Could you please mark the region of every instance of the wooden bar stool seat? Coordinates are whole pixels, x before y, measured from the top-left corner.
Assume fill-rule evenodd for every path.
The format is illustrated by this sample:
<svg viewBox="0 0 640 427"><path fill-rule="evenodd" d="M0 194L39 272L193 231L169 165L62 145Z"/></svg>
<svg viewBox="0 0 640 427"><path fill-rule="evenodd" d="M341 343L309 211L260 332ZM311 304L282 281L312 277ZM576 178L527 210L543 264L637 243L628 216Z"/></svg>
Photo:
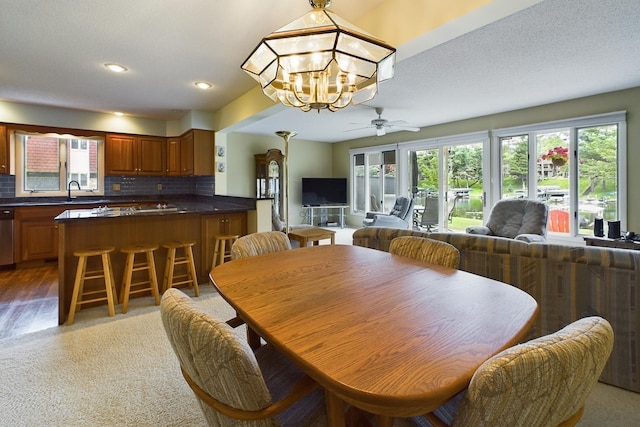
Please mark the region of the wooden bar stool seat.
<svg viewBox="0 0 640 427"><path fill-rule="evenodd" d="M120 251L126 255L123 279L121 287L120 300L123 314L127 312L130 295L150 292L155 299L155 305L160 305L160 300L157 277L153 252L159 248L158 244L139 244L121 248ZM135 272L140 271L147 271L147 280L141 280L142 278L136 278L137 282L131 282ZM136 262L135 258L137 254L145 255L144 260Z"/></svg>
<svg viewBox="0 0 640 427"><path fill-rule="evenodd" d="M74 256L79 258L77 267L68 320L69 325L73 324L76 311L80 311L82 305L102 301L107 301L109 313L109 316L115 316L115 307L117 295L113 278L110 254L116 249L111 246L107 247L102 247L90 248L74 252ZM103 279L104 285L104 289L92 289L85 292L85 280ZM95 270L87 271L87 263L88 257L101 256L101 268Z"/></svg>
<svg viewBox="0 0 640 427"><path fill-rule="evenodd" d="M194 288L195 297L199 297L199 291L192 247L197 242L193 241L181 241L177 240L164 243L163 247L168 249L162 292L173 287L178 287L182 285L187 285ZM176 275L176 268L174 267L184 265L184 270L183 274ZM178 248L183 250L183 256L176 256Z"/></svg>
<svg viewBox="0 0 640 427"><path fill-rule="evenodd" d="M239 237L239 235L214 235L214 250L211 268L213 268L217 265L223 264L227 260L231 260L231 248L233 244Z"/></svg>

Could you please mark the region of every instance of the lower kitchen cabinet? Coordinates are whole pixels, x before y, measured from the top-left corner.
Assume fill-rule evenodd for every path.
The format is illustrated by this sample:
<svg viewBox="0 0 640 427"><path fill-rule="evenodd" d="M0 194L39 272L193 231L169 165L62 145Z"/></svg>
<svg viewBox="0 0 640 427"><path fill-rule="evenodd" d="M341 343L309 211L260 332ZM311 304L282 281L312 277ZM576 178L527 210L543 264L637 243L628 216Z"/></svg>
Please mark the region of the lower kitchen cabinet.
<svg viewBox="0 0 640 427"><path fill-rule="evenodd" d="M16 263L27 261L49 259L55 259L58 255L58 238L57 225L53 219L65 210L65 206L32 206L30 207L18 207L15 209L14 242L14 258Z"/></svg>
<svg viewBox="0 0 640 427"><path fill-rule="evenodd" d="M224 234L232 234L242 236L247 234L247 216L246 212L239 212L235 213L231 213L207 215L202 215L202 243L203 247L201 263L208 268L211 266L214 249L214 240L212 236Z"/></svg>

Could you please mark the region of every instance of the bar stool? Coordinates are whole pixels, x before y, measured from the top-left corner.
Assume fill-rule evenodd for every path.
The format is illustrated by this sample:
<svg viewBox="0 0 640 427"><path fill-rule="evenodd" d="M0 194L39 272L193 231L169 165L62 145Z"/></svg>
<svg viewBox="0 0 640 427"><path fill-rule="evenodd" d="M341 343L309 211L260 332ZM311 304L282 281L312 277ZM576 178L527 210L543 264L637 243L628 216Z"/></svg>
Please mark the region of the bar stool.
<svg viewBox="0 0 640 427"><path fill-rule="evenodd" d="M231 260L231 247L235 241L239 238L239 235L214 235L214 251L212 261L211 268L213 268L218 264L223 264L227 260ZM229 242L228 248L226 243Z"/></svg>
<svg viewBox="0 0 640 427"><path fill-rule="evenodd" d="M101 301L107 301L109 313L109 316L115 316L115 306L117 296L113 276L110 255L116 248L110 246L108 247L98 247L75 251L74 256L79 257L68 320L68 325L72 325L74 321L75 312L81 310L81 305ZM104 285L104 289L99 289L87 291L84 290L85 281L90 280L99 279L103 277ZM101 256L102 269L87 271L87 263L88 257ZM102 296L94 296L98 294Z"/></svg>
<svg viewBox="0 0 640 427"><path fill-rule="evenodd" d="M122 314L127 313L129 299L130 295L135 294L150 292L155 299L155 305L159 305L160 301L157 278L153 252L160 247L156 244L140 244L121 248L120 251L126 254L126 258L123 278L120 295L120 302L122 305ZM144 271L147 270L148 279L132 283L133 272ZM141 254L145 255L145 259L136 263L135 258L136 254Z"/></svg>
<svg viewBox="0 0 640 427"><path fill-rule="evenodd" d="M181 285L187 285L194 288L195 296L199 297L199 290L197 281L197 277L193 255L192 247L197 242L193 241L171 241L163 244L163 247L168 249L162 292L166 291L167 289ZM180 275L175 275L175 267L180 265L185 265L185 273ZM176 258L176 249L183 249L183 256Z"/></svg>

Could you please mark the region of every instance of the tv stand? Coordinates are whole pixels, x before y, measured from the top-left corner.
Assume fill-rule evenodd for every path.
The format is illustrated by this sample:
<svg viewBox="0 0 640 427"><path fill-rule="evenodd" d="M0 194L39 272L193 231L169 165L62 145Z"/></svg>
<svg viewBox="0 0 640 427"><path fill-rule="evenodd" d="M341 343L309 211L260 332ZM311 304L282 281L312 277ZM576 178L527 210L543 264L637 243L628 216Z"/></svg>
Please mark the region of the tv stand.
<svg viewBox="0 0 640 427"><path fill-rule="evenodd" d="M344 228L345 210L349 205L308 205L304 206L307 210L308 225L326 226L333 225L331 221L321 222L317 224L314 223L314 218L315 212L313 211L320 209L319 219L323 216L332 216L339 215L339 219L338 223L342 229ZM334 211L339 209L339 213L332 212L332 213L327 212L326 214L322 212L322 209L326 209Z"/></svg>

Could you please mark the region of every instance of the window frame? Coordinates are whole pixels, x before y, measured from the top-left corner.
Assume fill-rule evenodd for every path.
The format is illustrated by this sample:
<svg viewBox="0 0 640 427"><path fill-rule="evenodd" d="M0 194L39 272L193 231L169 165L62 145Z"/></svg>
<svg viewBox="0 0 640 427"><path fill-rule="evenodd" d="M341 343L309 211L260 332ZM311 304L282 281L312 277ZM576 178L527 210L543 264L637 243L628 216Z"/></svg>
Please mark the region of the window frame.
<svg viewBox="0 0 640 427"><path fill-rule="evenodd" d="M366 215L366 212L371 211L370 200L368 197L364 197L365 207L363 212L357 211L357 190L357 180L355 174L355 156L360 154L364 155L364 167L365 173L364 177L365 193L369 195L370 191L369 175L366 173L371 165L368 160L371 154L379 154L381 159L383 158L383 152L393 151L395 153L396 161L395 165L396 169L395 192L397 196L401 194L398 189L403 188L400 183L405 172L401 166L397 161L398 157L397 144L389 144L383 145L349 150L350 168L350 176L351 180L349 197L350 203L349 210L350 214L361 215ZM387 210L392 206L386 206ZM384 209L384 205L380 208Z"/></svg>
<svg viewBox="0 0 640 427"><path fill-rule="evenodd" d="M351 186L351 214L362 216L363 212L355 212L355 191L354 156L358 154L384 151L396 148L397 159L403 159L412 150L434 148L445 145L455 145L478 141L484 137L483 146L487 153L483 158L483 217L488 218L491 209L500 198L502 181L502 156L500 142L500 138L518 135L529 135L529 180L537 178L536 160L537 146L534 134L541 131L550 132L560 129L570 129L570 154L575 158L578 144L577 135L579 129L612 125L618 125L617 162L618 214L622 230L627 230L627 197L628 193L627 174L627 134L626 111L617 111L608 113L541 122L464 134L458 134L415 141L411 141L354 149L349 150ZM405 188L409 188L410 175L405 161L399 160L396 165L397 169L396 194L403 194ZM577 191L579 182L577 162L570 163L570 189L577 188L571 192L571 211L578 209ZM573 228L570 236L548 236L548 240L561 242L584 243L577 227ZM538 186L529 186L530 193ZM439 156L442 164L444 156ZM440 184L444 177L440 175ZM440 163L439 170L444 168Z"/></svg>
<svg viewBox="0 0 640 427"><path fill-rule="evenodd" d="M494 172L499 175L502 165L501 138L519 135L528 135L529 141L529 184L537 177L536 163L537 153L536 135L541 132L552 132L560 130L569 130L569 152L573 161L569 162L570 209L570 213L578 210L578 192L579 183L577 158L578 142L578 130L587 128L612 125L618 125L617 142L617 185L618 189L617 204L618 214L622 231L627 229L627 167L626 163L627 153L626 111L617 111L609 113L538 123L498 129L492 131L492 141L491 145L492 157L492 177ZM577 219L571 214L572 230L568 236L549 235L547 240L582 242L582 237L577 226ZM489 195L490 201L489 206L493 206L500 198L502 181L501 176L495 175ZM528 185L530 194L538 186Z"/></svg>
<svg viewBox="0 0 640 427"><path fill-rule="evenodd" d="M75 135L64 133L40 131L28 131L17 129L11 131L10 137L15 150L15 198L34 197L59 197L68 195L68 188L67 190L69 172L67 168L67 152L73 150L81 150L81 148L72 148L72 140L93 140L97 141L97 189L93 190L82 190L82 192L92 195L101 196L105 194L105 165L104 161L105 151L105 138L101 136L90 136L82 133ZM30 136L38 136L58 138L66 141L59 144L60 156L59 180L61 185L59 190L42 190L30 191L24 189L24 173L25 169L24 146L24 140L23 135ZM80 190L74 189L76 193Z"/></svg>

